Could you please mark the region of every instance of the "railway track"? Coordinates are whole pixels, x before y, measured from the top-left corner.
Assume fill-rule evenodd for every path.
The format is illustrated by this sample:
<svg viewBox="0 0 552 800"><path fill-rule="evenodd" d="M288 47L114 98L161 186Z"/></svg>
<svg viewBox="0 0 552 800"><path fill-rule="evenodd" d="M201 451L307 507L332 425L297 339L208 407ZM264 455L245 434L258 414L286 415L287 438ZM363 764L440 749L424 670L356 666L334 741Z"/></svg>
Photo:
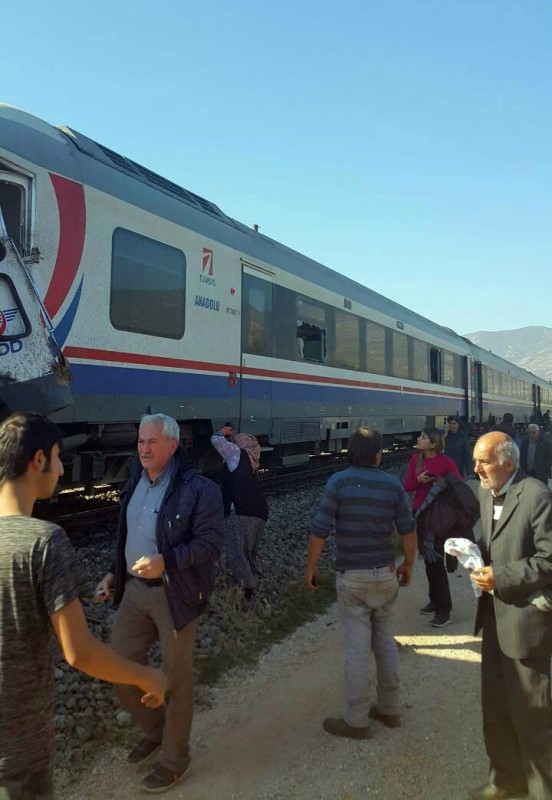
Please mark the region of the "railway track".
<svg viewBox="0 0 552 800"><path fill-rule="evenodd" d="M107 501L98 503L98 497L90 498L79 497L72 493L69 502L75 510L69 510L60 495L54 508L51 504L39 504L34 515L59 525L69 532L102 523L115 521L119 510L119 503L115 492L111 490ZM313 460L312 465L305 469L296 469L278 473L271 470L262 470L258 477L266 494L283 493L291 487L302 488L296 484L305 484L312 480L328 477L335 472L344 469L349 465L345 455L333 457L331 462L316 467L317 461ZM381 466L384 470L409 459L414 450L402 450L398 451L384 451ZM95 508L81 508L87 503L95 503Z"/></svg>

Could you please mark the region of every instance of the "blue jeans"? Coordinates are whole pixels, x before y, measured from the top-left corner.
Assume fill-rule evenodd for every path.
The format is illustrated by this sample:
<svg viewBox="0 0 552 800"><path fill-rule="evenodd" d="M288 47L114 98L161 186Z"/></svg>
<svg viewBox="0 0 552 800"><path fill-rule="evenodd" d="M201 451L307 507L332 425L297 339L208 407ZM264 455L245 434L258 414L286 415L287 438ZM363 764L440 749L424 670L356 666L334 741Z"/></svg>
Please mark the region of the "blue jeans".
<svg viewBox="0 0 552 800"><path fill-rule="evenodd" d="M344 716L345 722L354 727L363 727L368 725L370 679L369 674L369 650L373 651L376 663L377 679L377 707L381 714L394 715L398 712L399 666L397 647L394 638L395 605L399 586L394 567L388 567L338 572L336 578L338 606L345 639L345 658L346 702Z"/></svg>

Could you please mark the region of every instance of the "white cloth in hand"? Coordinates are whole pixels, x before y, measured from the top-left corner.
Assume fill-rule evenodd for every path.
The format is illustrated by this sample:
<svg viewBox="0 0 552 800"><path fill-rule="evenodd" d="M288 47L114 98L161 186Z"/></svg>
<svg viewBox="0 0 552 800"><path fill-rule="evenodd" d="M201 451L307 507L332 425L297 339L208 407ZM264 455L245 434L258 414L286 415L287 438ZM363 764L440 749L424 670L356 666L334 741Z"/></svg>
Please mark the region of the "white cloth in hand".
<svg viewBox="0 0 552 800"><path fill-rule="evenodd" d="M468 539L464 538L450 538L445 541L444 548L447 554L457 557L462 566L469 570L478 570L484 566L484 562L479 548L475 543ZM481 597L482 590L470 580L476 597Z"/></svg>

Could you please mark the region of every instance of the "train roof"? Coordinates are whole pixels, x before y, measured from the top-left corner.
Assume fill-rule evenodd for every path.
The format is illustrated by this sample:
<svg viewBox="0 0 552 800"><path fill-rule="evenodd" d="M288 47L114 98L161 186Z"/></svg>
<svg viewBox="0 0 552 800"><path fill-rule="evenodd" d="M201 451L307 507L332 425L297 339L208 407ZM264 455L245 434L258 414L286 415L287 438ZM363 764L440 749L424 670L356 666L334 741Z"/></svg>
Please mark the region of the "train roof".
<svg viewBox="0 0 552 800"><path fill-rule="evenodd" d="M479 347L450 329L439 325L355 281L228 216L212 202L180 186L136 162L66 126L56 127L28 113L6 104L0 104L1 143L3 147L38 165L95 188L237 250L253 259L258 259L334 292L396 319L403 324L448 341L450 345L460 347L465 340L474 349L487 354L511 367L511 363Z"/></svg>

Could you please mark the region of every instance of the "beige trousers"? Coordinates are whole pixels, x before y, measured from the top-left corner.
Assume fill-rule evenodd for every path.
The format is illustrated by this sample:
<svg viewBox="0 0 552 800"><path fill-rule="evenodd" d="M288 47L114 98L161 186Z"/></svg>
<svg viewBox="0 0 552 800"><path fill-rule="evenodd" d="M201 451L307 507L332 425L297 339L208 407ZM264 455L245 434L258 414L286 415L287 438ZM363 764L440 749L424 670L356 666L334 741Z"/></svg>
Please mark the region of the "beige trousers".
<svg viewBox="0 0 552 800"><path fill-rule="evenodd" d="M183 630L176 633L163 586L149 587L142 581L134 579L127 581L122 601L115 615L112 633L112 647L122 656L139 663L146 664L148 651L156 641L160 641L163 669L167 678L167 705L156 709L149 709L140 702L142 692L138 687L119 685L114 686L119 701L142 729L148 740L161 742L162 746L158 760L161 765L176 773L184 772L190 762L189 743L193 711L193 654L196 620L192 620Z"/></svg>

